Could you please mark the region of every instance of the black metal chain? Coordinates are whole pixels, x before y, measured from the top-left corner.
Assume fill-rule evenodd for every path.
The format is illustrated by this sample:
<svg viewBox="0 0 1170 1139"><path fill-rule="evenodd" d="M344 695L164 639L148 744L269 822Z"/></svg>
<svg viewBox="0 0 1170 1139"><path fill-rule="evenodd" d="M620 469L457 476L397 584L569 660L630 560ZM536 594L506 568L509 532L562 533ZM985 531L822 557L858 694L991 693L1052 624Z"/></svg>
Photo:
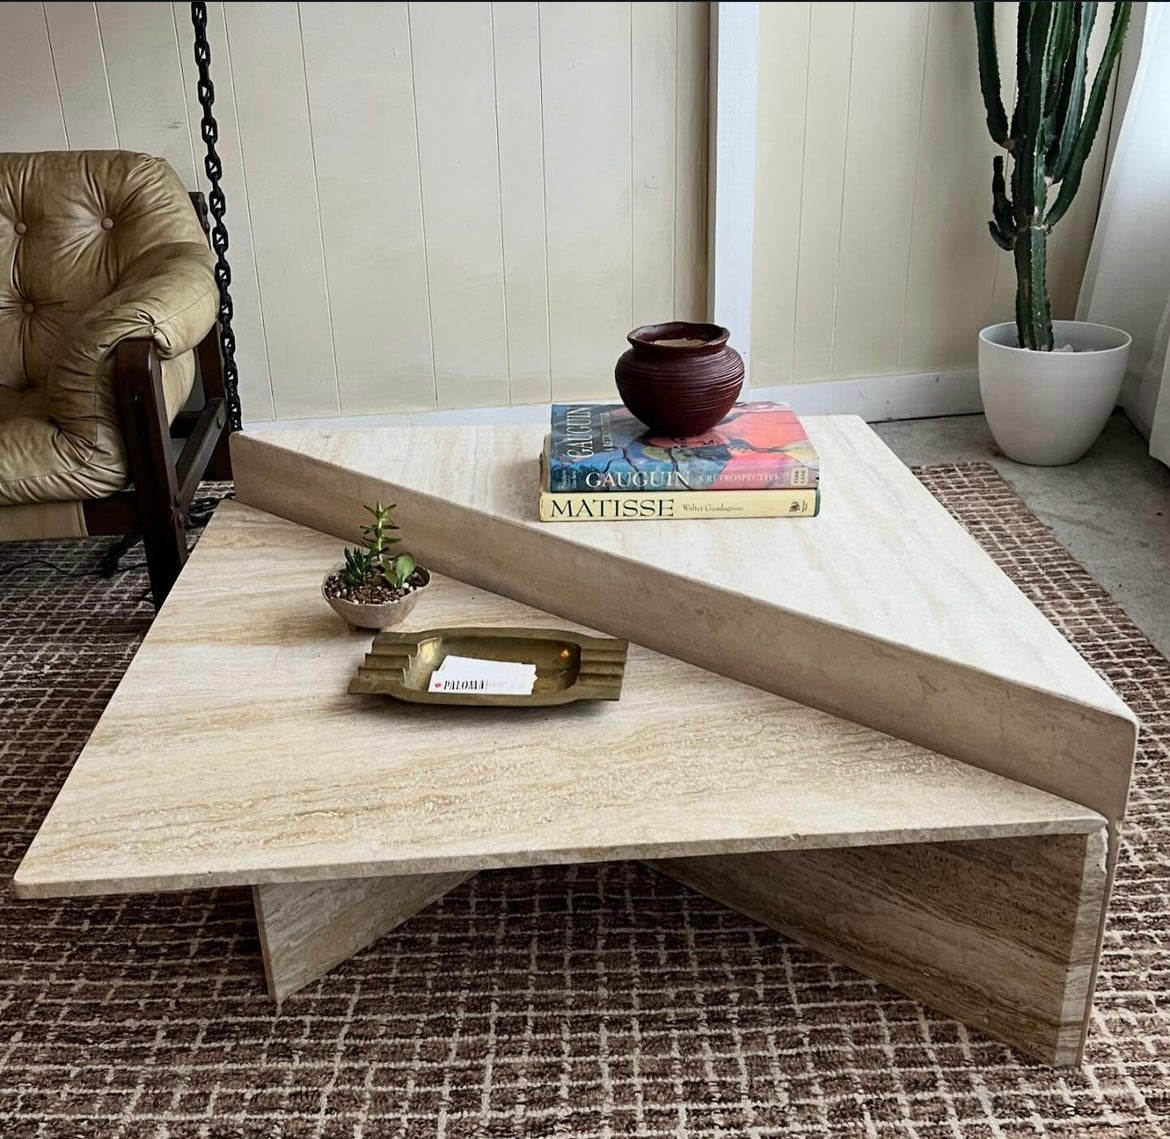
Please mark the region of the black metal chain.
<svg viewBox="0 0 1170 1139"><path fill-rule="evenodd" d="M242 428L242 413L238 390L238 373L235 361L235 341L232 325L234 310L230 292L231 270L226 255L229 245L229 235L223 220L226 203L220 183L222 176L222 164L216 149L218 138L218 125L213 113L214 85L210 76L211 51L206 35L207 15L206 3L191 2L191 14L194 31L194 56L198 71L197 96L202 109L201 135L206 147L205 170L210 186L208 206L212 219L210 234L211 244L216 256L215 275L220 297L218 315L229 428L234 432Z"/></svg>

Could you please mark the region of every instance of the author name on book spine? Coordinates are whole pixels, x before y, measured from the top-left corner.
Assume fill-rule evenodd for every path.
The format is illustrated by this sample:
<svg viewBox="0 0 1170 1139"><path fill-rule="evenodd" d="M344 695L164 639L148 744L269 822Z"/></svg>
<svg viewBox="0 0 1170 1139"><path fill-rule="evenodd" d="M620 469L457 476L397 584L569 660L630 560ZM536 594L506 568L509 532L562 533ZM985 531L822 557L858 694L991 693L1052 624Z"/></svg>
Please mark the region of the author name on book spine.
<svg viewBox="0 0 1170 1139"><path fill-rule="evenodd" d="M542 493L540 503L540 516L543 521L563 521L665 519L716 517L752 517L809 516L817 514L819 499L816 491L792 492L733 492L727 495L711 494L650 495L643 497L632 495L619 496Z"/></svg>

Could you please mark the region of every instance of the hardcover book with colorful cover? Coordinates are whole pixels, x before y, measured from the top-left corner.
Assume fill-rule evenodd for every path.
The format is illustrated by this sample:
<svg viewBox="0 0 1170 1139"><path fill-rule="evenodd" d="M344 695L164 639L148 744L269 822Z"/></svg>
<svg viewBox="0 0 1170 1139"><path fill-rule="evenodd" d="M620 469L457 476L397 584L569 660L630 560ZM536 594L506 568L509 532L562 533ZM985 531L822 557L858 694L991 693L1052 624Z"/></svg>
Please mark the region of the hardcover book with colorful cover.
<svg viewBox="0 0 1170 1139"><path fill-rule="evenodd" d="M819 478L819 459L795 413L786 404L770 402L738 403L718 426L701 436L678 438L653 435L620 404L553 404L548 474L550 492L713 491L816 488Z"/></svg>
<svg viewBox="0 0 1170 1139"><path fill-rule="evenodd" d="M539 497L539 518L547 522L576 521L613 521L732 518L813 518L820 512L820 487L741 490L688 490L605 492L554 492L549 491L548 468L551 436L546 436L541 458L541 489Z"/></svg>

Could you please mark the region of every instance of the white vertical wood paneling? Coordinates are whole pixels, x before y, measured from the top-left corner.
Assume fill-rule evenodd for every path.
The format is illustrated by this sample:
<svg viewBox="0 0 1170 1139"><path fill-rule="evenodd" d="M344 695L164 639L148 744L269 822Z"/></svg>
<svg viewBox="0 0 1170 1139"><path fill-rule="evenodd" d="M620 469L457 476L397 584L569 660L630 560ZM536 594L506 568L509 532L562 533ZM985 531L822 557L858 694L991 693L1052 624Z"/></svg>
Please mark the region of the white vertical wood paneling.
<svg viewBox="0 0 1170 1139"><path fill-rule="evenodd" d="M170 3L138 3L121 0L96 5L117 134L123 148L140 150L166 159L189 186L196 178L191 133L179 55L179 41Z"/></svg>
<svg viewBox="0 0 1170 1139"><path fill-rule="evenodd" d="M342 411L342 415L434 407L435 388L412 86L409 24L406 3L301 4L307 80Z"/></svg>
<svg viewBox="0 0 1170 1139"><path fill-rule="evenodd" d="M986 225L990 209L991 164L996 148L989 138L984 121L977 69L970 64L976 57L974 22L966 6L944 2L931 3L914 197L914 213L899 372L913 373L943 370L971 356L974 337L986 321L988 301L994 287L997 260L1008 256L990 240Z"/></svg>
<svg viewBox="0 0 1170 1139"><path fill-rule="evenodd" d="M674 257L675 280L674 315L677 320L706 320L708 155L708 95L709 87L708 54L710 20L707 3L684 3L675 4L677 55L676 75Z"/></svg>
<svg viewBox="0 0 1170 1139"><path fill-rule="evenodd" d="M833 4L813 2L807 39L798 33L796 5L764 5L761 26L753 342L755 382L784 382L783 355L792 343L791 382L974 368L978 330L989 322L1012 319L1015 281L1011 257L994 246L987 233L993 147L986 134L970 8L959 4ZM1050 239L1049 279L1055 315L1072 315L1096 213L1105 147L1096 146L1075 204ZM1003 4L996 13L1002 84L1009 105L1014 85L1015 7ZM787 222L794 186L800 187L799 238L794 291ZM1097 58L1113 6L1102 5L1094 43ZM799 162L789 151L798 132L805 138ZM806 73L803 111L792 89Z"/></svg>
<svg viewBox="0 0 1170 1139"><path fill-rule="evenodd" d="M507 339L505 331L503 259L495 94L490 7L482 2L412 3L409 7L424 221L438 405L442 408L505 405L509 398Z"/></svg>
<svg viewBox="0 0 1170 1139"><path fill-rule="evenodd" d="M761 43L785 42L792 45L791 67L773 67L765 63L759 70L759 104L778 110L767 131L761 131L758 139L755 214L755 253L753 259L753 322L766 327L752 337L751 382L756 385L779 385L791 381L802 217L800 176L806 135L806 101L811 5L807 3L762 4L759 15Z"/></svg>
<svg viewBox="0 0 1170 1139"><path fill-rule="evenodd" d="M632 250L634 258L632 284L632 326L665 322L673 318L675 271L673 241L675 202L677 47L676 4L653 0L631 4L632 107Z"/></svg>
<svg viewBox="0 0 1170 1139"><path fill-rule="evenodd" d="M601 397L613 392L613 366L632 323L631 97L630 4L557 2L540 4L548 240L549 308L553 395L557 398Z"/></svg>
<svg viewBox="0 0 1170 1139"><path fill-rule="evenodd" d="M792 381L828 379L831 375L840 252L842 206L850 100L849 72L854 49L854 3L812 4L807 54L806 118L800 168L799 243L792 342ZM772 167L772 189L790 177L791 166ZM771 310L778 329L788 321L787 310L774 303ZM756 209L766 209L771 193Z"/></svg>
<svg viewBox="0 0 1170 1139"><path fill-rule="evenodd" d="M237 113L267 343L276 417L291 418L338 414L339 403L316 183L312 133L309 120L298 7L290 4L234 3L225 4Z"/></svg>
<svg viewBox="0 0 1170 1139"><path fill-rule="evenodd" d="M638 321L705 316L708 3L339 3L209 4L208 24L230 242L241 396L246 420L547 401L554 394L608 396L625 333ZM189 5L181 1L0 3L0 149L124 147L165 156L191 188L206 188Z"/></svg>
<svg viewBox="0 0 1170 1139"><path fill-rule="evenodd" d="M631 325L668 314L698 319L705 310L708 5L693 3L411 5L424 59L412 58L405 4L211 4L209 22L232 246L238 354L246 418L323 415L610 394L613 362ZM857 4L847 3L761 5L759 123L752 351L755 383L971 367L978 327L1012 315L1012 261L986 238L991 150L984 131L967 6ZM0 3L0 149L123 147L163 154L193 187L203 178L187 4L168 3ZM1104 145L1090 158L1080 196L1051 239L1050 282L1056 315L1071 315L1094 220ZM1014 13L1002 6L1001 65L1006 93L1013 80ZM1098 50L1111 12L1103 4L1096 39Z"/></svg>
<svg viewBox="0 0 1170 1139"><path fill-rule="evenodd" d="M855 5L854 45L863 44L866 50L853 53L843 201L833 351L833 374L840 377L898 372L910 238L913 224L915 163L918 150L929 5L883 2Z"/></svg>
<svg viewBox="0 0 1170 1139"><path fill-rule="evenodd" d="M111 149L119 146L95 3L70 2L50 2L43 5L49 31L68 144L71 149Z"/></svg>
<svg viewBox="0 0 1170 1139"><path fill-rule="evenodd" d="M21 1L0 4L0 151L25 151L63 148L67 145L49 38L42 4Z"/></svg>
<svg viewBox="0 0 1170 1139"><path fill-rule="evenodd" d="M548 317L548 298L539 11L536 3L506 2L491 4L498 141L507 342L510 377L510 399L512 404L543 403L551 399Z"/></svg>
<svg viewBox="0 0 1170 1139"><path fill-rule="evenodd" d="M225 223L229 232L228 257L232 273L233 323L241 402L250 419L272 419L274 412L264 321L260 303L250 209L236 112L233 70L222 3L209 4L207 30L215 94L215 113L220 130L216 147L222 162L222 186L227 204ZM202 110L196 93L197 73L193 54L183 36L190 25L190 5L183 0L174 0L172 7L179 38L183 80L196 155L199 189L210 192L204 169L204 146L200 132Z"/></svg>

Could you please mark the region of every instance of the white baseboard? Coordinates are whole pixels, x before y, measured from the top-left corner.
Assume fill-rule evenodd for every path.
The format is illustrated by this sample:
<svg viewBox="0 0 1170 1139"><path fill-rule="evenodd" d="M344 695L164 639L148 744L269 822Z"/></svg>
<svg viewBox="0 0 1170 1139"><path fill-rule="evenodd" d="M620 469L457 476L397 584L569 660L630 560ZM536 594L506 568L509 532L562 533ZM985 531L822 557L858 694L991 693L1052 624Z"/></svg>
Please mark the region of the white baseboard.
<svg viewBox="0 0 1170 1139"><path fill-rule="evenodd" d="M856 414L871 422L981 413L982 409L977 370L856 378L751 389L750 398L775 400L788 403L800 415Z"/></svg>
<svg viewBox="0 0 1170 1139"><path fill-rule="evenodd" d="M787 402L801 415L856 414L871 422L978 413L982 410L976 370L884 376L744 389L746 398ZM248 430L269 430L285 428L353 428L387 426L454 425L483 425L495 423L547 423L549 405L428 411L311 419L246 422Z"/></svg>

